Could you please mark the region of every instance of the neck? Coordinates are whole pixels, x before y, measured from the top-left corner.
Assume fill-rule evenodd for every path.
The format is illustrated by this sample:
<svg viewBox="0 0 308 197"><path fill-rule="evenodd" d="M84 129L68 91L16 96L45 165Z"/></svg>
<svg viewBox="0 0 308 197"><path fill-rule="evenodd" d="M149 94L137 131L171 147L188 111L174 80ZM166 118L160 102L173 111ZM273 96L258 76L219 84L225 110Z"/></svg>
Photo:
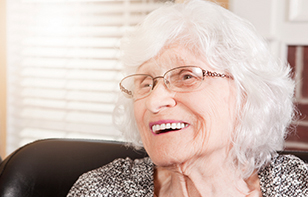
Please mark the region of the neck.
<svg viewBox="0 0 308 197"><path fill-rule="evenodd" d="M164 167L157 167L154 178L155 184L155 194L158 196L204 196L208 197L215 196L229 196L233 197L248 196L261 196L258 177L256 173L252 175L249 179L245 180L241 177L239 172L235 169L230 167L232 164L226 160L217 162L217 158L207 157L201 157L184 163L172 166Z"/></svg>

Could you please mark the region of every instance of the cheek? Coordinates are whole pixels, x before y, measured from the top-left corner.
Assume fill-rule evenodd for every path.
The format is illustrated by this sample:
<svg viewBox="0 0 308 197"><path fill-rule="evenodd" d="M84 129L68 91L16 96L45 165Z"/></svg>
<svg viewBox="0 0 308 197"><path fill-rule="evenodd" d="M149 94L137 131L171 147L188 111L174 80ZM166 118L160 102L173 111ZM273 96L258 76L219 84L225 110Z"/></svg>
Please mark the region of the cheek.
<svg viewBox="0 0 308 197"><path fill-rule="evenodd" d="M135 103L137 102L134 102L134 115L138 131L143 142L143 137L144 137L142 132L143 130L142 128L144 127L142 123L143 123L142 118L142 111L140 105L136 104L139 102Z"/></svg>
<svg viewBox="0 0 308 197"><path fill-rule="evenodd" d="M137 120L138 126L141 122L141 121L143 118L145 111L144 105L142 101L141 100L137 100L133 103L134 109L134 115L136 122Z"/></svg>
<svg viewBox="0 0 308 197"><path fill-rule="evenodd" d="M191 94L184 97L182 97L187 99L182 103L186 103L187 108L191 110L196 116L198 121L200 122L199 124L203 123L205 125L201 125L204 126L210 123L211 122L215 119L219 117L220 112L223 109L221 97L216 95L218 94L213 91L208 91L206 92L207 93L201 92L197 94Z"/></svg>
<svg viewBox="0 0 308 197"><path fill-rule="evenodd" d="M207 89L206 93L202 92L196 94L192 94L188 97L182 97L188 99L182 102L187 104L186 107L195 115L197 128L195 134L195 138L197 141L202 140L202 144L205 146L209 144L209 140L220 141L225 144L230 141L231 135L234 129L234 118L235 98L232 91L219 91L215 90ZM225 136L226 141L222 142L221 136Z"/></svg>
<svg viewBox="0 0 308 197"><path fill-rule="evenodd" d="M145 110L141 102L137 101L135 101L134 104L134 115L137 125L137 127L141 136L142 140L144 138L144 134L143 136L145 130L147 129L147 124L146 126L144 122Z"/></svg>
<svg viewBox="0 0 308 197"><path fill-rule="evenodd" d="M201 100L203 100L198 102L200 103L204 102L205 106L206 107L202 108L202 113L209 118L215 121L216 120L220 120L222 119L229 122L233 120L235 110L236 100L235 89L232 84L211 84L210 88L207 89L206 93L203 94ZM221 88L224 87L226 88Z"/></svg>

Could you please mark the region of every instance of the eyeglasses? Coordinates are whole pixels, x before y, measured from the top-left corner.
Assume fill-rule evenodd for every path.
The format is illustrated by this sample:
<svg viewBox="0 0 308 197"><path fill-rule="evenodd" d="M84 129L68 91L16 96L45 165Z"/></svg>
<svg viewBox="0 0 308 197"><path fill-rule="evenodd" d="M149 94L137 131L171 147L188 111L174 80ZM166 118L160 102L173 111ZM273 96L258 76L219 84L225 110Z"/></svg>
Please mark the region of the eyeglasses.
<svg viewBox="0 0 308 197"><path fill-rule="evenodd" d="M156 85L159 78L162 78L166 87L170 90L177 92L188 92L197 89L201 84L205 77L211 77L232 78L230 75L222 74L201 69L200 67L194 66L183 66L177 67L172 69L168 71L162 76L153 77L147 74L136 74L130 75L122 79L119 85L121 90L127 97L135 99L139 99L149 95Z"/></svg>

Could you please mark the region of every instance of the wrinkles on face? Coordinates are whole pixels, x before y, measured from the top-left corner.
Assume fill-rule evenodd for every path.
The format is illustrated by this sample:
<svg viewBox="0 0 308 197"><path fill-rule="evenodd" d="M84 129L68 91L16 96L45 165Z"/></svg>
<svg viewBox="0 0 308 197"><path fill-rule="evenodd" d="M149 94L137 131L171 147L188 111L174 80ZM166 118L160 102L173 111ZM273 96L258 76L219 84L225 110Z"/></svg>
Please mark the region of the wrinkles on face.
<svg viewBox="0 0 308 197"><path fill-rule="evenodd" d="M223 96L217 95L215 91L208 88L206 94L202 102L200 102L201 106L205 101L208 107L201 110L194 110L199 108L193 108L190 106L190 102L186 102L186 108L191 110L191 114L194 114L196 117L194 125L196 125L196 130L194 139L189 143L193 146L191 158L181 164L177 165L181 172L185 174L189 174L193 169L193 163L200 158L210 158L211 154L214 154L220 150L225 157L228 157L230 148L232 147L232 137L235 126L235 121L236 121L234 113L235 103L234 95L235 93L235 89L231 87L227 90L230 92ZM221 102L228 103L222 111L217 110L217 107ZM217 127L218 124L223 125L227 125L224 127ZM226 158L221 160L227 162L228 159ZM216 120L226 120L223 122ZM220 135L215 134L219 133Z"/></svg>
<svg viewBox="0 0 308 197"><path fill-rule="evenodd" d="M145 147L154 162L160 165L166 165L189 163L203 156L207 156L213 153L218 149L226 150L230 143L230 136L234 127L233 123L234 103L235 98L233 90L233 84L228 82L231 79L206 77L198 90L190 92L175 92L171 91L165 87L164 83L160 80L151 93L147 96L134 102L135 116L142 139ZM171 48L161 52L159 56L151 59L139 67L138 73L150 74L154 77L162 75L169 69L187 64L197 65L206 70L216 71L211 69L203 59L199 58L179 47L180 48ZM150 122L162 122L167 120L171 120L190 123L188 127L182 130L154 135L149 125Z"/></svg>

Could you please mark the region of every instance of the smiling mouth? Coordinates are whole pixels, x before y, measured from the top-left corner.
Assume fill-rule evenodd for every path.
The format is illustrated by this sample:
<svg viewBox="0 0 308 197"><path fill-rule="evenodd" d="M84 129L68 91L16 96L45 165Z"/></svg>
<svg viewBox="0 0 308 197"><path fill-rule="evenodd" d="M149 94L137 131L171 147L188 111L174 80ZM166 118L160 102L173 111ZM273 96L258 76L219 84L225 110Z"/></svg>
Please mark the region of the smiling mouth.
<svg viewBox="0 0 308 197"><path fill-rule="evenodd" d="M152 131L156 134L165 133L171 131L175 131L180 130L189 126L188 125L187 123L164 123L162 124L157 124L152 126Z"/></svg>

